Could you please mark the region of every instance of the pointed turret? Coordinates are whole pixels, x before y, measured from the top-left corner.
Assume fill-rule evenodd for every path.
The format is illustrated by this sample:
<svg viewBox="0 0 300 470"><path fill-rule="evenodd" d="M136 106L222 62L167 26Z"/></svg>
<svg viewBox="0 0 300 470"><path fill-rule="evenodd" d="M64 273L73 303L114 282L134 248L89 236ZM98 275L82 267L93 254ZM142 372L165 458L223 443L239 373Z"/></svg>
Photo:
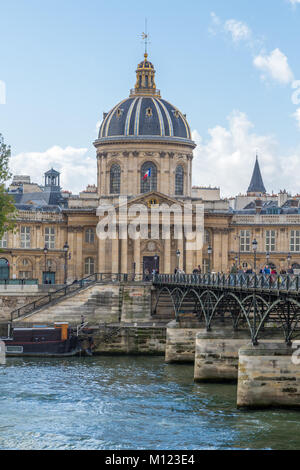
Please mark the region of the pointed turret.
<svg viewBox="0 0 300 470"><path fill-rule="evenodd" d="M258 161L258 157L256 155L256 160L252 177L247 193L249 195L260 196L264 194L266 194L266 191L263 181Z"/></svg>

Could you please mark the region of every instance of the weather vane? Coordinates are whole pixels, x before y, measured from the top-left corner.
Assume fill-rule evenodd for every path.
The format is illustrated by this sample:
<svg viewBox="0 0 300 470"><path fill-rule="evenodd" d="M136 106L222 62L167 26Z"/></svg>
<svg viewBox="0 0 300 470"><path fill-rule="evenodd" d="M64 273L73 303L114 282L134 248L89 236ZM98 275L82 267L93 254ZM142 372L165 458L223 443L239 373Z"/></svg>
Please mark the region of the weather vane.
<svg viewBox="0 0 300 470"><path fill-rule="evenodd" d="M149 53L148 52L148 45L150 44L149 40L149 36L147 28L147 19L145 19L145 32L142 33L142 38L145 44L145 54Z"/></svg>

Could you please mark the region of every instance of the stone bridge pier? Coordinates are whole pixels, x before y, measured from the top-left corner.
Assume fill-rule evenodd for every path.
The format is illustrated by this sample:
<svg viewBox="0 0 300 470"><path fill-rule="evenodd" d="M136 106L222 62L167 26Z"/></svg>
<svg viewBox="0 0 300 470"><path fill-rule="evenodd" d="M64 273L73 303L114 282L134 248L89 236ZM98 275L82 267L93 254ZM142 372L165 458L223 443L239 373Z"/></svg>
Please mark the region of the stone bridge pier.
<svg viewBox="0 0 300 470"><path fill-rule="evenodd" d="M300 335L300 276L279 276L275 278L262 275L240 276L212 275L159 275L154 280L154 286L158 289L156 307L162 295L170 297L170 308L174 313L175 320L167 325L166 353L165 358L167 362L194 362L194 381L199 382L238 382L237 406L250 408L279 407L300 408L300 348L297 340Z"/></svg>

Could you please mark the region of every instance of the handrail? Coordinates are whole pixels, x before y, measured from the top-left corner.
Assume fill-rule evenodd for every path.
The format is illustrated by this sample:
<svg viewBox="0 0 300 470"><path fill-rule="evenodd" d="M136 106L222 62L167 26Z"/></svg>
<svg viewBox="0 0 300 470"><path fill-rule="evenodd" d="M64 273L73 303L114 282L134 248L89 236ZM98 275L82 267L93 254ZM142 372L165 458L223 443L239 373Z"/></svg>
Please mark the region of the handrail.
<svg viewBox="0 0 300 470"><path fill-rule="evenodd" d="M290 292L300 294L300 275L284 274L224 274L220 273L200 274L182 274L178 274L164 275L156 274L153 279L153 285L160 285L168 284L173 285L189 285L203 287L211 287L239 289L256 290L266 290L272 292Z"/></svg>
<svg viewBox="0 0 300 470"><path fill-rule="evenodd" d="M145 276L136 274L106 273L95 273L90 275L56 290L56 291L48 293L48 294L11 312L11 322L16 318L20 318L29 315L39 308L49 305L53 301L65 297L69 294L77 291L92 284L99 282L132 282L149 281L153 278L145 279Z"/></svg>

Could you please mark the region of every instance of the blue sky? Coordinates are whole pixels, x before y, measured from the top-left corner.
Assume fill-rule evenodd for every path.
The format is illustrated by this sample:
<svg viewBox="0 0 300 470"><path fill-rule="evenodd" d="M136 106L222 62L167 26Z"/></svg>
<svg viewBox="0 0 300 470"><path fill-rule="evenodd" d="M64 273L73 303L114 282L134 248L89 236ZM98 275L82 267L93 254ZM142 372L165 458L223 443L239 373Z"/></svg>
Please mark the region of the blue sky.
<svg viewBox="0 0 300 470"><path fill-rule="evenodd" d="M146 16L151 37L149 55L157 70L156 83L163 96L186 113L198 145L194 162L194 184L220 186L224 196L246 191L249 183L257 149L259 154L266 187L270 192L285 188L298 193L298 176L300 168L300 105L292 102L293 83L300 78L299 48L300 40L300 3L296 0L171 0L144 2L133 0L122 1L82 0L12 0L8 2L1 0L0 56L0 81L6 84L6 104L0 104L0 131L12 148L12 170L16 173L31 174L34 181L42 182L41 174L52 165L61 171L64 188L75 192L96 181L95 151L92 144L97 135L96 126L101 119L103 111L108 111L119 101L127 96L130 88L134 85L136 64L143 58L143 45L140 38Z"/></svg>

